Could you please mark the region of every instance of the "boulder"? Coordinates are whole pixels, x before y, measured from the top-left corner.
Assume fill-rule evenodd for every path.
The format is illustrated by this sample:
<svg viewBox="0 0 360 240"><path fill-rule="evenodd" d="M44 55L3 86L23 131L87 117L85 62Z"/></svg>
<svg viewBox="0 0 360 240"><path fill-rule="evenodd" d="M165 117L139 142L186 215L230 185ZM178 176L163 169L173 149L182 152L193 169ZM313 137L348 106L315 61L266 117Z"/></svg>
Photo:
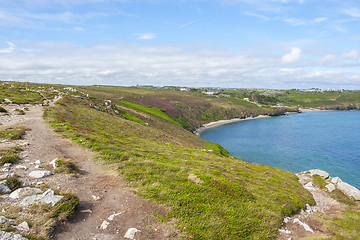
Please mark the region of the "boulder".
<svg viewBox="0 0 360 240"><path fill-rule="evenodd" d="M339 182L343 182L342 181L339 177L335 177L331 179L331 183L336 184Z"/></svg>
<svg viewBox="0 0 360 240"><path fill-rule="evenodd" d="M24 231L29 231L30 229L30 228L27 222L25 221L23 222L17 226L17 229Z"/></svg>
<svg viewBox="0 0 360 240"><path fill-rule="evenodd" d="M311 169L313 170L309 170L309 171L312 177L313 176L317 175L325 179L329 178L329 173L328 173L325 171L317 169Z"/></svg>
<svg viewBox="0 0 360 240"><path fill-rule="evenodd" d="M4 173L6 174L1 174L0 177L0 179L5 179L10 177L14 175L14 173Z"/></svg>
<svg viewBox="0 0 360 240"><path fill-rule="evenodd" d="M24 237L19 234L15 234L10 232L0 231L0 240L28 240L28 239Z"/></svg>
<svg viewBox="0 0 360 240"><path fill-rule="evenodd" d="M314 190L314 186L312 182L308 182L305 186L304 184L304 188L308 190Z"/></svg>
<svg viewBox="0 0 360 240"><path fill-rule="evenodd" d="M15 220L14 219L10 219L3 216L0 216L0 224L9 223L15 223Z"/></svg>
<svg viewBox="0 0 360 240"><path fill-rule="evenodd" d="M4 180L0 182L0 193L6 193L4 194L8 193L11 193L11 189L8 187L7 182L8 181Z"/></svg>
<svg viewBox="0 0 360 240"><path fill-rule="evenodd" d="M135 237L136 232L141 232L141 231L135 228L129 228L124 236L124 238L132 239L136 238Z"/></svg>
<svg viewBox="0 0 360 240"><path fill-rule="evenodd" d="M44 170L37 170L30 172L29 176L35 178L42 178L52 175L52 172Z"/></svg>
<svg viewBox="0 0 360 240"><path fill-rule="evenodd" d="M335 189L335 185L332 183L330 183L325 186L328 190L329 192L333 192Z"/></svg>
<svg viewBox="0 0 360 240"><path fill-rule="evenodd" d="M354 198L355 200L359 201L360 199L360 190L354 187L349 184L342 181L336 184L336 187L340 190L345 194L349 196Z"/></svg>
<svg viewBox="0 0 360 240"><path fill-rule="evenodd" d="M12 193L8 196L13 199L18 199L27 196L35 194L43 193L41 192L43 191L37 188L26 187L24 188L20 188L12 192Z"/></svg>
<svg viewBox="0 0 360 240"><path fill-rule="evenodd" d="M20 205L24 206L28 206L33 204L34 202L38 202L50 204L54 205L64 197L60 195L55 195L53 190L49 189L47 191L40 195L35 195L24 198Z"/></svg>

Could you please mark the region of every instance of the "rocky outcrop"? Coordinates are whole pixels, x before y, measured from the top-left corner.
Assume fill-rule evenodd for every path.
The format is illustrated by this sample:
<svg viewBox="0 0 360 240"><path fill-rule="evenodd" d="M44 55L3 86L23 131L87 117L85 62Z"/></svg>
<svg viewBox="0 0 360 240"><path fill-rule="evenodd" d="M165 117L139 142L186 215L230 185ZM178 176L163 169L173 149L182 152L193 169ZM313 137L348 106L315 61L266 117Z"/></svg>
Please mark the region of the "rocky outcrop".
<svg viewBox="0 0 360 240"><path fill-rule="evenodd" d="M317 169L311 169L313 170L309 170L309 171L312 177L313 176L317 175L325 179L329 178L329 173L328 173L325 171Z"/></svg>
<svg viewBox="0 0 360 240"><path fill-rule="evenodd" d="M42 193L42 190L36 188L26 187L24 188L20 188L16 190L9 195L9 197L13 199L18 199L27 196L31 195L36 194Z"/></svg>
<svg viewBox="0 0 360 240"><path fill-rule="evenodd" d="M7 184L7 182L8 181L4 180L0 182L0 193L6 193L4 194L9 193L11 192L11 191Z"/></svg>
<svg viewBox="0 0 360 240"><path fill-rule="evenodd" d="M52 175L52 172L48 171L39 170L35 170L35 171L30 172L29 176L35 178L42 178Z"/></svg>
<svg viewBox="0 0 360 240"><path fill-rule="evenodd" d="M0 231L0 240L28 240L28 239L24 237L19 234L16 234L9 232Z"/></svg>
<svg viewBox="0 0 360 240"><path fill-rule="evenodd" d="M341 179L337 182L336 187L346 195L353 198L358 201L360 200L360 190L345 182L344 183Z"/></svg>
<svg viewBox="0 0 360 240"><path fill-rule="evenodd" d="M24 206L28 206L34 204L32 203L38 202L50 204L54 205L64 197L60 195L55 195L53 190L49 189L47 191L40 195L29 196L29 197L24 198L20 205Z"/></svg>

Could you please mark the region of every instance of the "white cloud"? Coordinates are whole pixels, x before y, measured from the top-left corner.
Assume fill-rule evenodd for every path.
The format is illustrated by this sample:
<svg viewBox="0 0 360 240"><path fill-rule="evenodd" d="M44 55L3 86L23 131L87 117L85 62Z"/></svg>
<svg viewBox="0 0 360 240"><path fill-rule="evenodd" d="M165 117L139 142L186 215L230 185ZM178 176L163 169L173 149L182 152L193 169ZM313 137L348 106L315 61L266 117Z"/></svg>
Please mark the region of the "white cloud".
<svg viewBox="0 0 360 240"><path fill-rule="evenodd" d="M320 23L328 20L328 18L324 17L321 17L314 19L315 24L316 23Z"/></svg>
<svg viewBox="0 0 360 240"><path fill-rule="evenodd" d="M267 21L271 20L270 18L264 15L252 12L244 12L243 14L247 16L250 16L259 18L264 20Z"/></svg>
<svg viewBox="0 0 360 240"><path fill-rule="evenodd" d="M74 27L73 30L78 31L85 31L85 29L81 27Z"/></svg>
<svg viewBox="0 0 360 240"><path fill-rule="evenodd" d="M354 49L350 50L350 51L343 54L343 58L346 59L351 59L355 60L359 59L359 54L357 50Z"/></svg>
<svg viewBox="0 0 360 240"><path fill-rule="evenodd" d="M320 58L318 62L320 63L318 64L326 64L333 63L337 61L337 55L333 54L330 54L326 55L324 57Z"/></svg>
<svg viewBox="0 0 360 240"><path fill-rule="evenodd" d="M344 12L346 14L353 17L360 17L360 10L358 8L354 7L353 8L345 9Z"/></svg>
<svg viewBox="0 0 360 240"><path fill-rule="evenodd" d="M150 40L155 38L156 36L156 34L154 33L140 33L135 35L139 36L138 37L138 39L143 40Z"/></svg>
<svg viewBox="0 0 360 240"><path fill-rule="evenodd" d="M291 49L291 52L281 57L282 63L288 64L293 63L294 63L300 60L302 51L302 49L294 47L294 48Z"/></svg>
<svg viewBox="0 0 360 240"><path fill-rule="evenodd" d="M11 42L5 42L9 45L8 48L0 49L0 53L12 53L15 49L15 44L14 44Z"/></svg>

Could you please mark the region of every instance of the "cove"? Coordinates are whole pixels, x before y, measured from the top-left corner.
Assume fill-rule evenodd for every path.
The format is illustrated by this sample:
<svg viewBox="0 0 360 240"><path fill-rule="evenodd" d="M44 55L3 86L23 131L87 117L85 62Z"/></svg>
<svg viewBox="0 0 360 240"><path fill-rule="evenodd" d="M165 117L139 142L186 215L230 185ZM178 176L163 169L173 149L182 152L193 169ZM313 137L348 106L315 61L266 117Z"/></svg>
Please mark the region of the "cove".
<svg viewBox="0 0 360 240"><path fill-rule="evenodd" d="M360 189L360 111L306 111L299 114L289 114L284 116L258 119L236 122L202 130L199 134L203 139L221 144L225 148L233 155L240 158L245 161L259 163L283 169L294 173L311 169L321 169L326 171L333 177L338 176L344 181Z"/></svg>

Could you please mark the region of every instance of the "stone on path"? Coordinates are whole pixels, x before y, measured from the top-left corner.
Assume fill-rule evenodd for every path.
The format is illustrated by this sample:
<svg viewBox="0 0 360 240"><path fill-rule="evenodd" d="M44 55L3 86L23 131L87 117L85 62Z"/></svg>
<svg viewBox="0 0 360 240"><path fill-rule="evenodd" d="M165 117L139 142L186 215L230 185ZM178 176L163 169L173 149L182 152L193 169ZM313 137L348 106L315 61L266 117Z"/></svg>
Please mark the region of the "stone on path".
<svg viewBox="0 0 360 240"><path fill-rule="evenodd" d="M43 178L51 175L53 174L49 171L43 170L36 170L31 172L30 172L29 176L35 178Z"/></svg>
<svg viewBox="0 0 360 240"><path fill-rule="evenodd" d="M124 236L124 238L133 239L134 239L136 232L141 232L141 231L135 228L129 228Z"/></svg>
<svg viewBox="0 0 360 240"><path fill-rule="evenodd" d="M8 196L13 199L18 199L27 196L35 194L43 193L41 192L43 191L37 188L26 187L24 188L20 188L12 192L12 193Z"/></svg>
<svg viewBox="0 0 360 240"><path fill-rule="evenodd" d="M305 230L310 232L314 233L314 232L307 224L302 222L297 218L295 218L293 222L296 223L297 223L302 226L303 226Z"/></svg>
<svg viewBox="0 0 360 240"><path fill-rule="evenodd" d="M8 193L11 193L11 189L9 188L7 184L7 180L4 180L0 182L0 193L6 193L4 194Z"/></svg>
<svg viewBox="0 0 360 240"><path fill-rule="evenodd" d="M53 166L53 169L56 169L57 168L57 164L56 163L58 160L58 158L56 158L52 160L49 164Z"/></svg>
<svg viewBox="0 0 360 240"><path fill-rule="evenodd" d="M108 228L106 227L108 227L110 223L108 221L104 220L101 225L100 228L104 230Z"/></svg>
<svg viewBox="0 0 360 240"><path fill-rule="evenodd" d="M38 201L42 203L52 204L53 206L64 197L60 195L55 195L53 190L49 189L47 191L40 195L29 196L29 197L24 198L20 205L24 206L28 206L33 204L34 202Z"/></svg>
<svg viewBox="0 0 360 240"><path fill-rule="evenodd" d="M99 196L92 195L92 198L96 201L103 199L101 198L103 197Z"/></svg>
<svg viewBox="0 0 360 240"><path fill-rule="evenodd" d="M115 217L122 214L124 212L118 212L120 213L116 213L109 216L108 219L109 220L111 221L114 220Z"/></svg>
<svg viewBox="0 0 360 240"><path fill-rule="evenodd" d="M309 170L309 171L312 177L313 176L318 175L323 178L325 179L329 178L329 173L328 173L325 171L317 169L311 169L313 170Z"/></svg>

